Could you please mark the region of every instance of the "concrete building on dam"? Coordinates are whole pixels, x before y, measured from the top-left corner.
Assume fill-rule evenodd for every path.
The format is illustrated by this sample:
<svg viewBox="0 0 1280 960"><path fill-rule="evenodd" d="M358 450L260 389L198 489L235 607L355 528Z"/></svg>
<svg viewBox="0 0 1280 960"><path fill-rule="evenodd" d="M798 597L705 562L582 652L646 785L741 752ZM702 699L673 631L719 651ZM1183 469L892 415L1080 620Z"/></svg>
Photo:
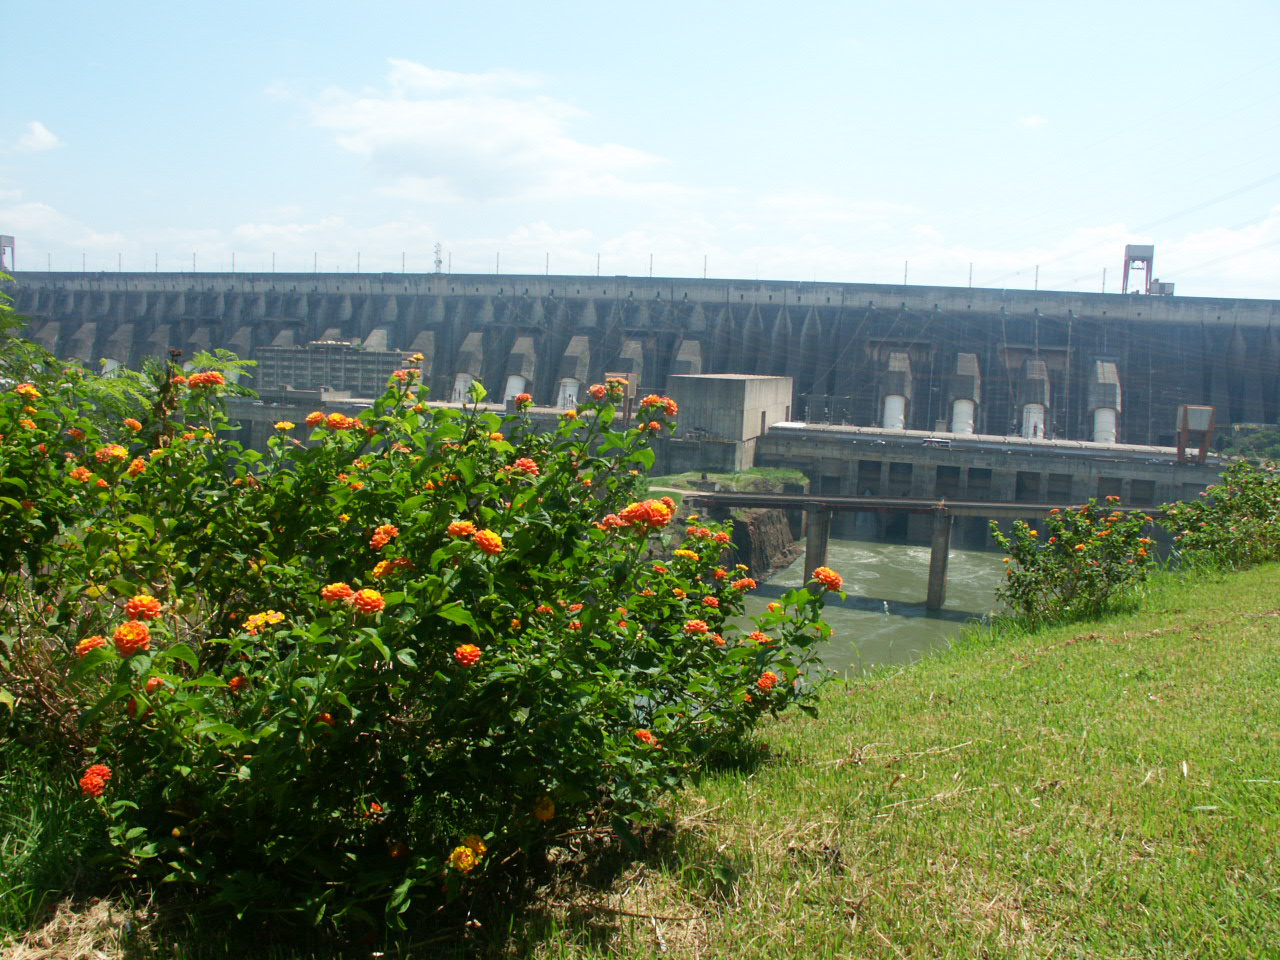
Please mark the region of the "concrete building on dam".
<svg viewBox="0 0 1280 960"><path fill-rule="evenodd" d="M264 393L325 390L357 397L375 394L409 353L423 353L422 374L435 400L459 399L477 378L499 399L530 391L541 407L571 407L586 386L610 373L627 373L643 391L665 392L673 376L727 374L789 377L794 387L785 420L920 431L1172 446L1180 404L1213 406L1219 426L1280 421L1280 301L890 285L574 276L479 276L436 274L190 274L25 272L15 278L15 307L30 320L28 335L61 357L135 365L144 357L222 347L259 362L255 388Z"/></svg>

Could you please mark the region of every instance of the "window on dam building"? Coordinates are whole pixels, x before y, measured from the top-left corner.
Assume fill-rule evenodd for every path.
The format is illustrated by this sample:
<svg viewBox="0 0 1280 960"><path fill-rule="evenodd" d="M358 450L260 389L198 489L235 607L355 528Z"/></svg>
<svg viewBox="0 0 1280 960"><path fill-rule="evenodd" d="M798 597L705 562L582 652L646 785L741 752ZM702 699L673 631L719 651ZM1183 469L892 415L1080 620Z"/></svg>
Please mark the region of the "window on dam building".
<svg viewBox="0 0 1280 960"><path fill-rule="evenodd" d="M961 482L961 468L957 466L950 466L938 465L936 470L934 495L940 498L949 499L959 499Z"/></svg>
<svg viewBox="0 0 1280 960"><path fill-rule="evenodd" d="M989 500L991 496L992 482L992 470L988 468L969 468L967 496L971 500L980 501Z"/></svg>
<svg viewBox="0 0 1280 960"><path fill-rule="evenodd" d="M891 462L889 466L889 474L887 496L892 497L910 497L913 469L913 465L909 463Z"/></svg>
<svg viewBox="0 0 1280 960"><path fill-rule="evenodd" d="M1130 502L1135 505L1156 505L1155 481L1132 479L1130 483Z"/></svg>
<svg viewBox="0 0 1280 960"><path fill-rule="evenodd" d="M1025 471L1018 471L1016 477L1014 501L1021 502L1041 502L1041 475L1035 472Z"/></svg>
<svg viewBox="0 0 1280 960"><path fill-rule="evenodd" d="M1056 474L1050 473L1048 477L1046 493L1046 502L1057 503L1064 503L1070 501L1072 496L1072 477L1068 474Z"/></svg>

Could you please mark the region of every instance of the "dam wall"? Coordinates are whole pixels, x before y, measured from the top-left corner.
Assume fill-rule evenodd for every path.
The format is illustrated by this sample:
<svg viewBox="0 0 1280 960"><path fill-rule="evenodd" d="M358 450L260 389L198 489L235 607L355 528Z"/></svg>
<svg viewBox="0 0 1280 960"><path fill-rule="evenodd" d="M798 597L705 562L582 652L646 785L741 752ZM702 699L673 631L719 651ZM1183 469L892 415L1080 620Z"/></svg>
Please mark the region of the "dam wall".
<svg viewBox="0 0 1280 960"><path fill-rule="evenodd" d="M453 400L476 378L498 399L528 391L542 407L570 407L585 387L613 373L630 376L643 392L664 392L673 376L723 373L791 377L793 420L1128 443L1172 444L1179 404L1213 405L1219 425L1280 422L1280 301L892 285L618 277L419 274L20 273L10 289L17 311L29 320L27 335L63 358L137 366L146 357L224 348L259 362L255 390L343 390L356 397L379 393L389 372L420 352L422 376L434 399Z"/></svg>

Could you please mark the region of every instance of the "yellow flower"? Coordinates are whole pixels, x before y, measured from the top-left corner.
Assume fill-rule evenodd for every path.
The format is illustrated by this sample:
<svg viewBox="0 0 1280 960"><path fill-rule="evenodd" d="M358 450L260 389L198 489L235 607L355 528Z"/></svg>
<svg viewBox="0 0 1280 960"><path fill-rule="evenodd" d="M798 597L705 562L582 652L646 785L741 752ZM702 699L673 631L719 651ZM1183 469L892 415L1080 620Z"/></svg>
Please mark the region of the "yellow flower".
<svg viewBox="0 0 1280 960"><path fill-rule="evenodd" d="M469 846L461 845L453 850L449 858L449 866L461 873L466 874L472 871L478 863L478 859L474 851Z"/></svg>
<svg viewBox="0 0 1280 960"><path fill-rule="evenodd" d="M548 795L543 795L534 803L533 810L533 814L538 821L547 822L554 818L556 813L556 809L554 801L552 797Z"/></svg>
<svg viewBox="0 0 1280 960"><path fill-rule="evenodd" d="M278 431L288 431L295 428L296 424L290 421L284 420L274 423L274 428Z"/></svg>

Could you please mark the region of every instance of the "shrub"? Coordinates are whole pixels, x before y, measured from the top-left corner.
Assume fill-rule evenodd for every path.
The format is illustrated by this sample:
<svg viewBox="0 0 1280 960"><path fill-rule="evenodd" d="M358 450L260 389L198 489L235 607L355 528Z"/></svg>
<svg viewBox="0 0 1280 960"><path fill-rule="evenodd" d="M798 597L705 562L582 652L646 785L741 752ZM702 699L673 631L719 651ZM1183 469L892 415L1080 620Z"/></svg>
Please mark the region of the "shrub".
<svg viewBox="0 0 1280 960"><path fill-rule="evenodd" d="M1017 520L1007 536L993 522L991 534L1006 554L1006 579L997 589L997 598L1008 606L1017 620L1029 626L1094 617L1130 598L1130 588L1146 578L1155 543L1142 532L1151 519L1146 514L1121 512L1118 497L1109 496L1102 507L1094 499L1079 508L1054 509L1042 524L1046 535Z"/></svg>
<svg viewBox="0 0 1280 960"><path fill-rule="evenodd" d="M103 426L79 403L73 380L17 386L0 399L0 528L4 541L1 683L16 700L19 732L47 739L77 759L74 780L107 823L120 871L176 886L228 910L346 923L400 918L414 903L448 897L516 852L583 823L625 825L644 816L712 750L737 746L761 717L793 705L812 710L809 667L829 629L819 620L823 584L788 593L777 607L740 628L744 592L755 583L722 559L729 535L717 525L696 523L670 540L671 502L635 499L653 428L672 429L673 402L645 397L637 426L616 425L617 384L592 387L591 399L540 434L522 411L506 417L470 408L426 407L413 370L397 371L384 395L359 417L314 413L303 427L281 421L264 454L230 441L221 395L232 388L217 368L160 377L146 418Z"/></svg>
<svg viewBox="0 0 1280 960"><path fill-rule="evenodd" d="M1175 503L1166 508L1162 523L1173 532L1180 560L1189 564L1238 568L1280 559L1280 477L1274 464L1255 465L1241 460L1224 471L1221 483L1210 487L1195 500Z"/></svg>

